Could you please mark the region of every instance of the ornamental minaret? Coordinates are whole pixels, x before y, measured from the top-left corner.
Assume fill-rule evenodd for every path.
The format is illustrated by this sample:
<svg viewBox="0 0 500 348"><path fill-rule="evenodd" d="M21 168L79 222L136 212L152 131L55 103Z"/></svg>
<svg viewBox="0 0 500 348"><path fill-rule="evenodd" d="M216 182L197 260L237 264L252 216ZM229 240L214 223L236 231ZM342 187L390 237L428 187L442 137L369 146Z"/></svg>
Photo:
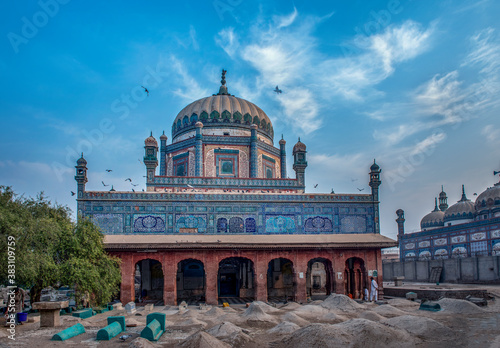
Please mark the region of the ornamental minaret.
<svg viewBox="0 0 500 348"><path fill-rule="evenodd" d="M160 175L165 177L166 173L166 160L167 142L168 138L165 134L164 131L163 133L160 137Z"/></svg>
<svg viewBox="0 0 500 348"><path fill-rule="evenodd" d="M305 187L305 170L307 166L306 152L306 145L301 142L299 137L297 144L294 145L293 151L294 161L293 168L296 173L296 178L299 184L300 185Z"/></svg>
<svg viewBox="0 0 500 348"><path fill-rule="evenodd" d="M195 124L196 129L195 142L195 176L199 177L203 176L203 138L202 133L203 123L199 121Z"/></svg>
<svg viewBox="0 0 500 348"><path fill-rule="evenodd" d="M287 177L286 158L286 150L285 148L286 142L283 138L283 136L282 134L282 138L279 142L280 148L280 159L281 177L282 179L286 179Z"/></svg>
<svg viewBox="0 0 500 348"><path fill-rule="evenodd" d="M158 166L157 151L158 153L158 144L156 140L153 136L151 131L151 135L145 139L145 150L144 163L147 170L146 175L147 183L153 183L155 174L156 167Z"/></svg>
<svg viewBox="0 0 500 348"><path fill-rule="evenodd" d="M380 176L381 170L374 160L374 162L370 168L370 180L369 185L372 189L372 196L374 212L374 233L380 233L379 214L379 187L381 184Z"/></svg>
<svg viewBox="0 0 500 348"><path fill-rule="evenodd" d="M250 178L257 178L258 174L258 162L257 141L257 128L258 128L256 124L252 124L251 127L250 148Z"/></svg>
<svg viewBox="0 0 500 348"><path fill-rule="evenodd" d="M88 182L87 173L88 168L86 167L87 163L88 162L84 159L83 154L83 152L81 156L82 157L77 160L77 166L75 166L76 170L75 180L77 181L77 198L82 198L85 191L85 184Z"/></svg>
<svg viewBox="0 0 500 348"><path fill-rule="evenodd" d="M448 207L447 200L447 196L443 189L443 186L441 186L442 190L439 194L439 209L444 212Z"/></svg>

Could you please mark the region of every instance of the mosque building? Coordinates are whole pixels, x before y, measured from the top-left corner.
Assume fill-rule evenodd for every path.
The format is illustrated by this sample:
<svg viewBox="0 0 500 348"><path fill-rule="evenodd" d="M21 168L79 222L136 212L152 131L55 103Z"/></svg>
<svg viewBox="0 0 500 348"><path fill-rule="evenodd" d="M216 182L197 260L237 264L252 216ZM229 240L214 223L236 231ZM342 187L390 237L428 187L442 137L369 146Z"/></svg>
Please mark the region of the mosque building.
<svg viewBox="0 0 500 348"><path fill-rule="evenodd" d="M133 301L159 301L172 306L183 300L213 304L232 299L269 301L275 298L285 298L303 302L316 293L340 293L359 298L371 275L378 279L383 295L381 248L396 246L396 241L380 235L379 206L380 167L374 162L369 169L370 194L312 194L305 191L305 175L308 164L306 145L299 140L292 148L294 178L289 178L287 167L286 141L281 137L278 148L274 146L274 132L271 120L262 109L250 102L229 94L223 71L219 93L190 103L179 112L172 125L172 143L163 132L158 142L152 133L145 141L146 192L85 191L88 174L87 161L82 157L77 162L76 171L78 216L91 218L102 230L106 250L121 259L122 279L120 293L122 303Z"/></svg>
<svg viewBox="0 0 500 348"><path fill-rule="evenodd" d="M400 209L396 210L398 230L398 240L400 251L400 260L414 260L447 259L453 257L469 257L485 255L493 256L500 255L500 182L478 195L474 203L467 198L464 185L462 185L462 195L460 201L448 207L446 194L441 187L440 197L435 199L435 206L433 211L423 217L420 224L422 231L411 233L404 233L404 211Z"/></svg>

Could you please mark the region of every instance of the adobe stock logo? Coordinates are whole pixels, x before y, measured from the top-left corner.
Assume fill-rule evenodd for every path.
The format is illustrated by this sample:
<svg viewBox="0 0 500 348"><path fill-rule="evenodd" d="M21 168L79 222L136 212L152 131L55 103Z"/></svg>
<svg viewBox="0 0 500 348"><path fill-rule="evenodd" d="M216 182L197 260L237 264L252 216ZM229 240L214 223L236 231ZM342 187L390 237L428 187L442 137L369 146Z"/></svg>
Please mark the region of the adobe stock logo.
<svg viewBox="0 0 500 348"><path fill-rule="evenodd" d="M21 17L22 24L20 34L13 32L8 32L7 37L16 55L19 51L19 46L22 44L28 44L29 40L36 36L41 28L45 27L49 22L50 18L54 17L59 13L60 5L64 5L70 2L70 0L47 0L45 1L41 0L37 2L41 10L34 13L30 19L25 16Z"/></svg>

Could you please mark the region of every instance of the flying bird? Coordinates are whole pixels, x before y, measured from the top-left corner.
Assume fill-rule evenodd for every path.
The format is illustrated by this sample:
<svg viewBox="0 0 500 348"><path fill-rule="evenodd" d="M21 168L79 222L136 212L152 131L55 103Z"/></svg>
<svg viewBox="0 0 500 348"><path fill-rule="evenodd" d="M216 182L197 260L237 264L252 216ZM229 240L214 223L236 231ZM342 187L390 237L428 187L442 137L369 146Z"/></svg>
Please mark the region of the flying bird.
<svg viewBox="0 0 500 348"><path fill-rule="evenodd" d="M131 182L132 187L133 185L134 187L140 185L138 184L132 184Z"/></svg>
<svg viewBox="0 0 500 348"><path fill-rule="evenodd" d="M315 183L314 188L317 188L318 184L316 184Z"/></svg>
<svg viewBox="0 0 500 348"><path fill-rule="evenodd" d="M105 187L110 185L107 185L102 181L103 186L105 186Z"/></svg>
<svg viewBox="0 0 500 348"><path fill-rule="evenodd" d="M363 191L365 189L363 188L358 188L357 187L358 191Z"/></svg>
<svg viewBox="0 0 500 348"><path fill-rule="evenodd" d="M473 193L474 196L477 196L477 193Z"/></svg>
<svg viewBox="0 0 500 348"><path fill-rule="evenodd" d="M132 187L132 192L136 192L135 191Z"/></svg>
<svg viewBox="0 0 500 348"><path fill-rule="evenodd" d="M126 180L125 178L125 181L129 181L132 182L132 179L131 178L127 178Z"/></svg>
<svg viewBox="0 0 500 348"><path fill-rule="evenodd" d="M108 173L112 171L111 169L106 169L106 173L107 171Z"/></svg>
<svg viewBox="0 0 500 348"><path fill-rule="evenodd" d="M282 92L281 88L280 90L278 86L278 84L273 91L277 93L277 94L281 94Z"/></svg>
<svg viewBox="0 0 500 348"><path fill-rule="evenodd" d="M141 86L145 91L147 94L148 97L149 95L149 91L146 87L142 86Z"/></svg>
<svg viewBox="0 0 500 348"><path fill-rule="evenodd" d="M71 190L71 194L73 197L76 193L72 191Z"/></svg>
<svg viewBox="0 0 500 348"><path fill-rule="evenodd" d="M334 194L335 193L333 189L331 190L331 194Z"/></svg>
<svg viewBox="0 0 500 348"><path fill-rule="evenodd" d="M351 181L354 182L358 180L357 178L351 178Z"/></svg>

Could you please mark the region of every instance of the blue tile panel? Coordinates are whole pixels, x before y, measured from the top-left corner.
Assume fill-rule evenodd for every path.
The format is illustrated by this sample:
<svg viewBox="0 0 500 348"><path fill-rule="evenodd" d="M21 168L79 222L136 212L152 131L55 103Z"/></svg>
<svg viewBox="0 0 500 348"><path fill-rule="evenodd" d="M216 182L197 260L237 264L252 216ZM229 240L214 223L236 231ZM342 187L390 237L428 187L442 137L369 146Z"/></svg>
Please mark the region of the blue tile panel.
<svg viewBox="0 0 500 348"><path fill-rule="evenodd" d="M100 226L104 234L189 234L193 233L208 234L300 234L343 233L373 233L373 204L368 195L267 195L250 195L142 193L123 193L85 192L84 198L78 200L78 213L91 218Z"/></svg>

